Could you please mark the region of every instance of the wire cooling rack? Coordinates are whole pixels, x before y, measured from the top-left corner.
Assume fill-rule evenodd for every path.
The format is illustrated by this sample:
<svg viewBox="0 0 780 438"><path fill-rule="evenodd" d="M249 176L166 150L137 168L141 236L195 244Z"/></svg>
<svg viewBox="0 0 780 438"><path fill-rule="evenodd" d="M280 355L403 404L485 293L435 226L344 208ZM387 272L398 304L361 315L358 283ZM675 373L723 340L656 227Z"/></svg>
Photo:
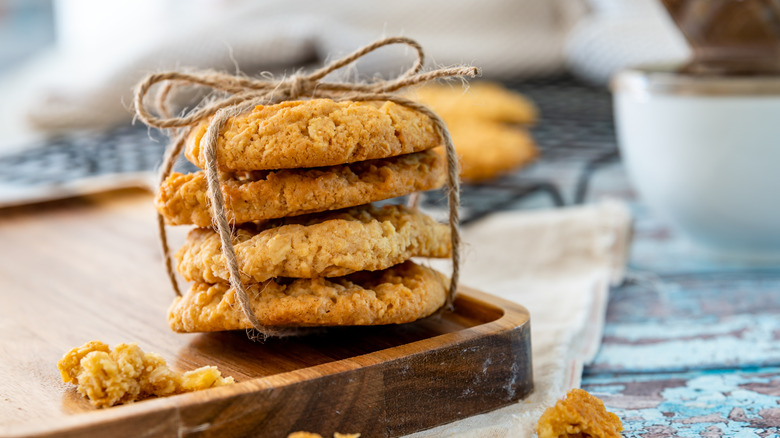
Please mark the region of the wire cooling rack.
<svg viewBox="0 0 780 438"><path fill-rule="evenodd" d="M464 207L461 223L465 225L482 218L495 211L524 208L532 197L542 206L558 206L582 203L586 197L590 178L601 166L619 159L616 143L611 95L606 89L586 84L568 75L505 83L508 87L529 97L539 108L541 118L531 131L541 153L540 159L532 165L493 181L480 184L463 184L461 203ZM432 208L443 208L444 196L428 195L423 205ZM546 202L538 202L541 196Z"/></svg>
<svg viewBox="0 0 780 438"><path fill-rule="evenodd" d="M603 162L607 162L617 157L610 95L606 90L584 84L568 75L548 78L511 82L505 85L530 97L540 107L541 119L531 131L541 151L541 158L530 167L486 184L464 184L462 193L463 217L464 223L477 220L494 211L516 208L530 197L545 196L549 205L561 205L583 200L589 176ZM0 206L4 206L55 199L128 186L148 187L164 152L166 140L160 133L140 125L123 126L101 133L76 133L25 146L20 151L0 157ZM431 193L426 198L425 204L432 208L441 207L445 201L443 194ZM567 191L574 185L581 194L567 201L561 190L562 184ZM194 167L182 159L177 166L178 171L193 171ZM573 168L577 169L576 178L560 178Z"/></svg>

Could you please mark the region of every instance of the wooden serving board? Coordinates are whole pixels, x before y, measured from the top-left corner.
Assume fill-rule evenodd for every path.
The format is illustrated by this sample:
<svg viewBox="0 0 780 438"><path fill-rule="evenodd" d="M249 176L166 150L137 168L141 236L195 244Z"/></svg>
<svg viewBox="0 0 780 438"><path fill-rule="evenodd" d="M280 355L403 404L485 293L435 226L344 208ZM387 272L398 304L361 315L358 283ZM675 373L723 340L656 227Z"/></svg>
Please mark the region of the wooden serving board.
<svg viewBox="0 0 780 438"><path fill-rule="evenodd" d="M455 303L455 310L407 325L332 329L304 337L251 342L243 332L181 335L171 332L164 317L173 295L162 268L150 195L132 190L0 211L0 436L285 436L292 431L307 430L330 436L335 432L362 433L362 437L403 435L501 407L525 397L532 389L529 316L524 307L463 287ZM121 342L137 342L143 350L161 354L175 370L185 371L212 364L238 381L235 385L104 409L95 409L68 384L62 383L55 364L65 352L90 340L101 340L112 346ZM176 231L180 240L186 227Z"/></svg>

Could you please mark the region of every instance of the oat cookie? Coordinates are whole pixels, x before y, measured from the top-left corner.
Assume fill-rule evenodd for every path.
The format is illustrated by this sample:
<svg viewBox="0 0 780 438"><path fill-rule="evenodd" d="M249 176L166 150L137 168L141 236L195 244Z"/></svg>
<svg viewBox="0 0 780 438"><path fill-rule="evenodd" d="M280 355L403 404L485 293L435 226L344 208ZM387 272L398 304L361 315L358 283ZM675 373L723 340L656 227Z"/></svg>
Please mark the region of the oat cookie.
<svg viewBox="0 0 780 438"><path fill-rule="evenodd" d="M477 182L492 179L512 171L532 161L539 153L526 129L508 124L532 124L538 119L537 109L530 100L497 84L486 82L476 82L468 90L442 85L427 85L411 93L410 97L430 106L448 125L461 166L460 177L466 181Z"/></svg>
<svg viewBox="0 0 780 438"><path fill-rule="evenodd" d="M389 205L381 208L365 205L344 210L300 216L254 224L246 224L238 228L233 242L241 272L245 274L244 281L262 282L275 277L307 278L344 276L362 270L374 271L384 269L415 257L446 257L450 255L450 228L415 210L399 205ZM177 253L178 270L186 280L210 283L227 282L230 276L223 258L220 237L212 228L198 228L191 231L184 246Z"/></svg>
<svg viewBox="0 0 780 438"><path fill-rule="evenodd" d="M461 120L455 123L450 124L449 128L461 166L460 173L461 178L466 181L477 182L492 179L510 172L531 162L538 156L538 151L533 140L526 130L508 127L502 124Z"/></svg>
<svg viewBox="0 0 780 438"><path fill-rule="evenodd" d="M533 102L521 94L509 90L499 84L488 82L473 82L467 90L459 86L436 84L425 85L409 93L409 97L427 105L449 124L463 119L522 124L534 124L538 118L538 111Z"/></svg>
<svg viewBox="0 0 780 438"><path fill-rule="evenodd" d="M435 149L396 157L314 169L289 169L266 172L260 175L251 175L247 178L230 178L222 182L228 220L237 223L242 223L344 208L395 197L418 191L440 188L446 180L446 160ZM191 174L174 173L164 181L156 198L156 207L170 225L194 224L201 227L210 226L212 222L208 205L206 174L202 171Z"/></svg>
<svg viewBox="0 0 780 438"><path fill-rule="evenodd" d="M316 99L307 101L291 101L268 106L258 106L250 113L237 116L228 120L221 131L217 144L217 161L221 171L284 169L328 166L388 157L417 152L439 146L441 141L430 118L422 114L391 102L337 102L327 99ZM204 151L201 147L201 140L206 131L207 122L194 128L187 141L186 157L200 168L205 168Z"/></svg>
<svg viewBox="0 0 780 438"><path fill-rule="evenodd" d="M324 326L397 324L410 322L431 315L445 303L448 283L445 277L436 271L408 261L385 270L372 272L361 271L344 277L303 279L274 279L261 283L247 285L247 292L253 310L261 324L269 326ZM243 314L234 291L227 283L210 284L204 283L194 283L191 289L182 297L177 297L168 312L168 321L171 328L178 332L201 332L248 329L252 327Z"/></svg>

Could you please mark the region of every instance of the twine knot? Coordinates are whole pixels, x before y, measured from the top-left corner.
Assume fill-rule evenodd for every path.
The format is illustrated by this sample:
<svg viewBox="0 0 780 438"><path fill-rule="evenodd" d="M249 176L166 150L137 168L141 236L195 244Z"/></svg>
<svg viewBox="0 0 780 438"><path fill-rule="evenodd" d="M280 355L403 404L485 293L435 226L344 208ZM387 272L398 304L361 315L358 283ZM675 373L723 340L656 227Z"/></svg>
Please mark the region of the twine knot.
<svg viewBox="0 0 780 438"><path fill-rule="evenodd" d="M405 87L444 77L476 77L480 71L475 67L464 66L439 69L421 73L424 61L424 50L415 40L402 37L390 37L372 43L309 74L298 73L279 81L251 78L210 71L192 73L166 72L148 75L136 88L134 102L137 117L148 125L162 129L174 129L175 135L171 145L167 150L161 167L160 182L169 176L191 129L201 123L210 119L202 144L205 154L208 195L214 220L222 245L222 251L228 266L230 281L245 316L262 337L289 333L262 325L252 311L246 291L241 279L225 207L216 155L216 145L220 130L229 117L251 111L254 107L303 98L327 98L338 101L390 101L422 113L430 117L445 146L448 168L448 197L453 269L446 306L451 308L459 277L459 253L460 235L458 226L459 186L457 158L448 129L440 117L425 106L393 93ZM368 83L344 83L326 82L322 80L328 74L352 63L363 56L381 47L399 43L415 50L417 58L409 69L395 79ZM193 85L208 87L216 92L215 99L181 116L171 117L166 100L175 88ZM158 212L158 226L167 272L175 292L181 294L172 266L163 217ZM145 98L155 84L161 84L157 94L155 114L148 110Z"/></svg>
<svg viewBox="0 0 780 438"><path fill-rule="evenodd" d="M293 100L305 95L306 94L312 94L313 90L310 90L308 86L312 81L299 74L294 74L296 75L291 76L288 80L283 82L282 85L287 85L289 90L286 97L290 100Z"/></svg>

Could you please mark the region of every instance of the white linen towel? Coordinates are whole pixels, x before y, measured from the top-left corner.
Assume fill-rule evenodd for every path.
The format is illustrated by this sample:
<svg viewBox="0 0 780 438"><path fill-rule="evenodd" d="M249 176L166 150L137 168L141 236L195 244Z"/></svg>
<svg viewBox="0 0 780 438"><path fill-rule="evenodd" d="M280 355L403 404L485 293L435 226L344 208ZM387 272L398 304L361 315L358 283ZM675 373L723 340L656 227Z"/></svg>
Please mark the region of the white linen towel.
<svg viewBox="0 0 780 438"><path fill-rule="evenodd" d="M412 435L417 438L440 436L475 437L532 437L538 417L568 390L579 386L583 365L593 360L599 348L610 284L616 284L622 280L631 234L631 218L627 207L618 201L604 201L590 206L536 211L523 211L495 214L464 230L465 254L462 270L462 283L518 303L529 309L531 317L533 374L535 389L529 397L514 405ZM437 263L436 267L447 273L445 265Z"/></svg>

